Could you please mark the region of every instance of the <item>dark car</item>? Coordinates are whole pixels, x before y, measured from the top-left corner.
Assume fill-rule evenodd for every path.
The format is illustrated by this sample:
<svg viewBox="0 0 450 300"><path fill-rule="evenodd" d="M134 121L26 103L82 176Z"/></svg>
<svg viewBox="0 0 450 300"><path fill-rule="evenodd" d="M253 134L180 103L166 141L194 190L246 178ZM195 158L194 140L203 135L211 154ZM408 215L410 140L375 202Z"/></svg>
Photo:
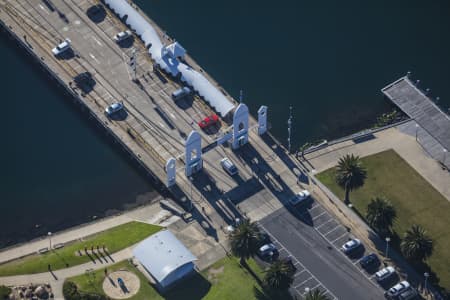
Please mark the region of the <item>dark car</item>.
<svg viewBox="0 0 450 300"><path fill-rule="evenodd" d="M374 253L372 253L368 255L363 257L359 262L362 268L368 269L379 265L380 263L380 262L376 254Z"/></svg>

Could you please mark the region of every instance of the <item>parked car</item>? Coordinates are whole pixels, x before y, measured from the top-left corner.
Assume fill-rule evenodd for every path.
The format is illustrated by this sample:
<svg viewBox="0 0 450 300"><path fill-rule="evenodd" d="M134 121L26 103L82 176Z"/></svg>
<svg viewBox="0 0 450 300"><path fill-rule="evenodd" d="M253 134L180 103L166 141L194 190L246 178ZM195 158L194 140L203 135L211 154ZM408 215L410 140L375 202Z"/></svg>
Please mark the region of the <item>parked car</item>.
<svg viewBox="0 0 450 300"><path fill-rule="evenodd" d="M125 30L127 31L123 31L118 33L114 36L114 40L119 43L120 42L125 40L129 38L132 34L130 30Z"/></svg>
<svg viewBox="0 0 450 300"><path fill-rule="evenodd" d="M348 241L341 247L341 248L344 253L347 254L348 254L362 246L362 244L360 240L358 239L352 239Z"/></svg>
<svg viewBox="0 0 450 300"><path fill-rule="evenodd" d="M410 300L417 299L419 295L419 294L415 288L411 287L401 293L398 297L398 300Z"/></svg>
<svg viewBox="0 0 450 300"><path fill-rule="evenodd" d="M71 45L71 40L67 38L63 41L63 42L59 44L54 48L52 49L52 53L56 56L60 55L69 49L70 49Z"/></svg>
<svg viewBox="0 0 450 300"><path fill-rule="evenodd" d="M364 256L359 262L362 268L368 269L369 268L379 265L380 262L376 254L375 253L371 253L371 254Z"/></svg>
<svg viewBox="0 0 450 300"><path fill-rule="evenodd" d="M191 94L191 89L188 87L185 87L178 89L172 93L172 98L176 101L183 98L188 95Z"/></svg>
<svg viewBox="0 0 450 300"><path fill-rule="evenodd" d="M398 296L402 293L406 291L411 287L408 281L403 281L399 283L389 289L385 294L386 297L390 298L394 298Z"/></svg>
<svg viewBox="0 0 450 300"><path fill-rule="evenodd" d="M392 266L388 266L379 271L375 273L375 277L378 282L384 281L390 277L395 274L395 270Z"/></svg>
<svg viewBox="0 0 450 300"><path fill-rule="evenodd" d="M221 165L226 172L231 176L237 175L238 171L237 167L233 164L229 158L225 157L220 162Z"/></svg>
<svg viewBox="0 0 450 300"><path fill-rule="evenodd" d="M276 247L273 243L268 243L259 248L258 252L257 253L260 258L264 260L267 260L271 261L275 259L278 255L278 251Z"/></svg>
<svg viewBox="0 0 450 300"><path fill-rule="evenodd" d="M122 110L124 107L123 103L119 102L117 102L110 105L105 109L105 113L109 116L110 116Z"/></svg>
<svg viewBox="0 0 450 300"><path fill-rule="evenodd" d="M201 121L197 123L201 129L205 129L211 126L212 125L216 124L218 122L219 118L216 114L213 114L213 115L206 117Z"/></svg>
<svg viewBox="0 0 450 300"><path fill-rule="evenodd" d="M304 202L308 200L310 196L310 192L306 190L303 190L299 192L293 197L289 200L292 205L296 205Z"/></svg>
<svg viewBox="0 0 450 300"><path fill-rule="evenodd" d="M241 219L239 218L235 218L234 223L232 225L228 225L226 228L227 233L230 234L234 232L236 227L241 223Z"/></svg>

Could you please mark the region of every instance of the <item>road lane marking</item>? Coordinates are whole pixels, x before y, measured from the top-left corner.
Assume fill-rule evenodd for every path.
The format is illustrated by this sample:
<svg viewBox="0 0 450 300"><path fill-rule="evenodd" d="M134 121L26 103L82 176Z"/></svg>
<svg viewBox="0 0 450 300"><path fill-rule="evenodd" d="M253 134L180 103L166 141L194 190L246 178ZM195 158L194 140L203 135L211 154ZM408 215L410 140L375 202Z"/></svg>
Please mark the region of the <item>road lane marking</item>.
<svg viewBox="0 0 450 300"><path fill-rule="evenodd" d="M91 53L89 53L89 56L97 62L97 64L100 64L100 61Z"/></svg>
<svg viewBox="0 0 450 300"><path fill-rule="evenodd" d="M96 43L100 46L102 46L102 43L97 39L93 36L92 37L92 38L95 42L96 40Z"/></svg>

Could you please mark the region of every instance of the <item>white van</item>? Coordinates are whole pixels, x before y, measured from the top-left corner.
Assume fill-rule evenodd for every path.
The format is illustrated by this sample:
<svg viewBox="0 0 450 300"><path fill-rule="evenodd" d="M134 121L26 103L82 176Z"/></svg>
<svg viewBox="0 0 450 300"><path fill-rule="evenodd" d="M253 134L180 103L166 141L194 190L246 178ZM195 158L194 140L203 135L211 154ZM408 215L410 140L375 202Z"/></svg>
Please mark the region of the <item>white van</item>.
<svg viewBox="0 0 450 300"><path fill-rule="evenodd" d="M191 93L191 89L187 87L184 87L177 90L172 93L172 98L176 101L190 94Z"/></svg>
<svg viewBox="0 0 450 300"><path fill-rule="evenodd" d="M229 158L225 157L220 161L221 165L227 173L231 176L237 175L238 171L237 167L233 164Z"/></svg>

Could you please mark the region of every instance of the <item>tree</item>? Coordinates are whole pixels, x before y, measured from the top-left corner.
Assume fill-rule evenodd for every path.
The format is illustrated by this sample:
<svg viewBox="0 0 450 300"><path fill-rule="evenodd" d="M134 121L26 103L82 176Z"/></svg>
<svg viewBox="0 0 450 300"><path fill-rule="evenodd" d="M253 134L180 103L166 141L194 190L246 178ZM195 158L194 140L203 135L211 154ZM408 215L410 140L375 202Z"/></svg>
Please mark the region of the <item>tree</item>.
<svg viewBox="0 0 450 300"><path fill-rule="evenodd" d="M9 296L11 292L11 288L8 287L3 285L0 285L0 299L9 299Z"/></svg>
<svg viewBox="0 0 450 300"><path fill-rule="evenodd" d="M406 231L405 236L400 245L402 253L406 258L411 259L417 261L422 261L427 258L431 256L434 248L433 241L427 234L424 228L419 225L414 225Z"/></svg>
<svg viewBox="0 0 450 300"><path fill-rule="evenodd" d="M275 260L265 272L264 283L265 287L269 290L273 292L279 292L283 293L283 292L287 291L292 284L294 280L294 275L296 270L291 261L289 260Z"/></svg>
<svg viewBox="0 0 450 300"><path fill-rule="evenodd" d="M313 289L315 290L310 290L306 295L305 300L330 300L330 298L326 295L324 294L326 293L318 289Z"/></svg>
<svg viewBox="0 0 450 300"><path fill-rule="evenodd" d="M391 228L396 217L396 211L394 207L390 202L390 201L383 197L375 197L370 202L367 207L366 218L370 226L380 233L384 235L390 232Z"/></svg>
<svg viewBox="0 0 450 300"><path fill-rule="evenodd" d="M248 219L244 219L230 235L231 250L234 255L240 258L240 264L246 267L246 260L255 255L258 249L261 233L256 223L252 222Z"/></svg>
<svg viewBox="0 0 450 300"><path fill-rule="evenodd" d="M343 157L339 159L336 171L336 181L338 185L345 189L345 203L349 203L349 193L353 190L359 188L363 185L367 175L366 171L361 162L359 156L349 155L348 154Z"/></svg>

